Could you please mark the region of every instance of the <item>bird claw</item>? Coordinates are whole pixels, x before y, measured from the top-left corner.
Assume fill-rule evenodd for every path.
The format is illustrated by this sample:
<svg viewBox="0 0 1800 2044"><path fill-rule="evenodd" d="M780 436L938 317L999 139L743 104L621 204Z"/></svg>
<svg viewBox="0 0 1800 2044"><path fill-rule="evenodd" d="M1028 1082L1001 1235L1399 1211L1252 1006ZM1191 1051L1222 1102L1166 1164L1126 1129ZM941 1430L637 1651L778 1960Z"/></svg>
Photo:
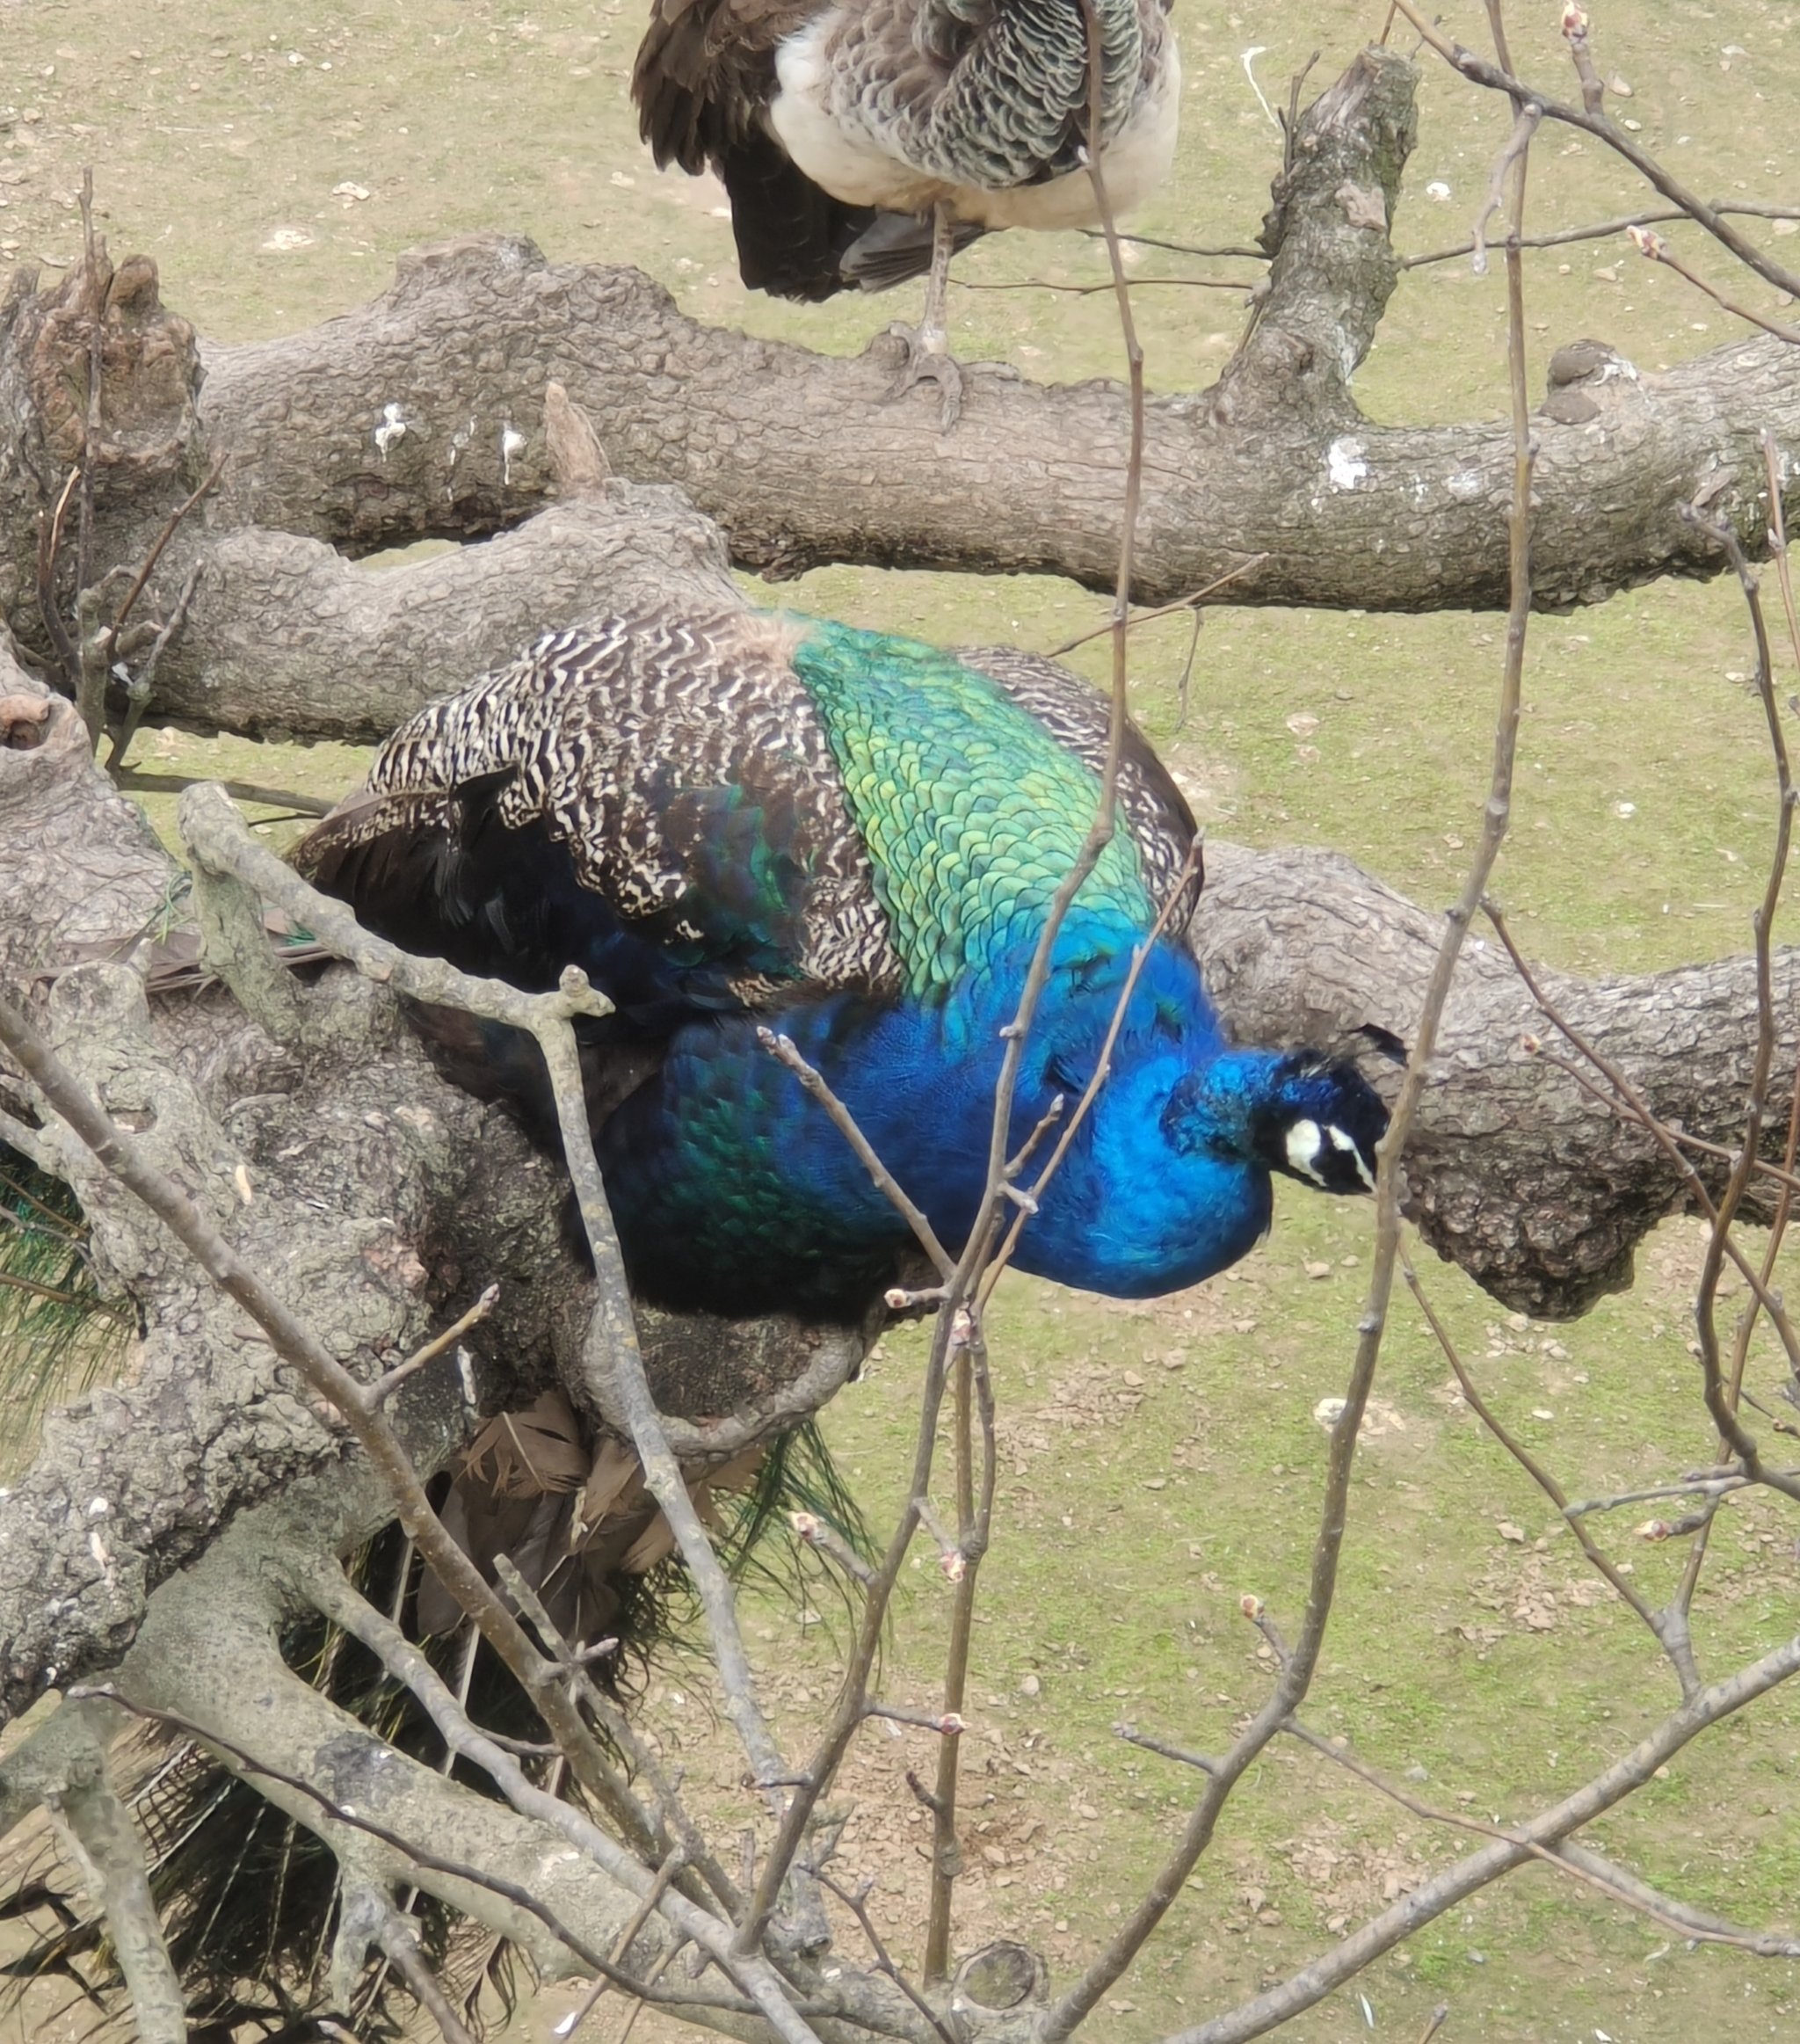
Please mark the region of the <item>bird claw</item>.
<svg viewBox="0 0 1800 2044"><path fill-rule="evenodd" d="M948 351L947 340L941 333L896 324L888 329L889 334L904 342L906 359L886 395L886 402L895 402L926 379L937 383L940 390L940 431L947 433L957 424L962 406L964 382L962 367Z"/></svg>

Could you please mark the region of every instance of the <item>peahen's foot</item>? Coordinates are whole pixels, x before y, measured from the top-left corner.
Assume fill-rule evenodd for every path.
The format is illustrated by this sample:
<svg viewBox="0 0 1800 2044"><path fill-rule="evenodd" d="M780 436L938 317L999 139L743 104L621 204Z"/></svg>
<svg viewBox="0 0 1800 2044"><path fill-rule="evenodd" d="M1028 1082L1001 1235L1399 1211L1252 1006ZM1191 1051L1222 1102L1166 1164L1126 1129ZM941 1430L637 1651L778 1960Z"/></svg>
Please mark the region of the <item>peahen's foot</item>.
<svg viewBox="0 0 1800 2044"><path fill-rule="evenodd" d="M964 382L962 367L949 352L947 337L942 330L895 324L887 330L889 335L904 342L906 358L887 395L889 402L896 401L924 381L936 382L940 391L940 430L947 433L957 423L962 405Z"/></svg>

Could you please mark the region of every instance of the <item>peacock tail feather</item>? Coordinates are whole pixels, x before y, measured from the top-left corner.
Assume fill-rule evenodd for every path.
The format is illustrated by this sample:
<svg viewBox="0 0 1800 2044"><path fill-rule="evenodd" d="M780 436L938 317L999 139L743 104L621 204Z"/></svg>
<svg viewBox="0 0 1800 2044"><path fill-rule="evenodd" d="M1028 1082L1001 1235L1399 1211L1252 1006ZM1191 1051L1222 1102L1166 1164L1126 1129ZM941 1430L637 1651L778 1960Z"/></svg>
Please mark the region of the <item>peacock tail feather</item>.
<svg viewBox="0 0 1800 2044"><path fill-rule="evenodd" d="M198 2040L315 2038L315 2017L333 2012L366 2044L398 2044L410 2033L410 1997L379 1959L366 1968L350 2009L328 2011L324 1989L339 1896L337 1859L317 1837L190 1742L134 1734L117 1756L123 1794L143 1837L150 1885ZM872 1542L816 1427L809 1423L771 1444L736 1492L707 1484L702 1502L722 1559L736 1580L759 1576L780 1595L819 1606L825 1582L844 1586L789 1529L793 1511L816 1512L865 1556ZM123 2039L131 2014L105 1930L42 1820L19 1827L0 1848L0 1920L29 1928L26 1947L0 1968L0 2013L53 1978L68 1983L68 2010L83 2002L94 2011L93 2036ZM610 1486L616 1511L599 1529L606 1623L621 1650L592 1671L628 1699L662 1658L701 1646L697 1598L639 1483ZM537 1744L548 1732L519 1687L460 1619L427 1630L431 1582L397 1525L388 1525L345 1565L359 1591L380 1608L396 1611L479 1727ZM359 1643L321 1618L301 1618L285 1631L280 1649L288 1665L379 1738L428 1766L451 1766L440 1740L415 1700ZM410 1901L425 1953L466 2024L479 2036L512 2015L519 1956L512 1947L423 1894ZM580 1471L605 1466L563 1403L566 1415L534 1408L509 1429L496 1422L466 1458L477 1473L522 1495L534 1470L541 1500L565 1500L582 1490ZM521 1763L577 1801L574 1781L540 1760ZM496 1793L486 1778L456 1762L454 1778L482 1794ZM519 1458L503 1467L492 1444L516 1440ZM448 1478L434 1487L449 1521Z"/></svg>
<svg viewBox="0 0 1800 2044"><path fill-rule="evenodd" d="M8 1146L0 1143L0 1396L7 1417L0 1444L0 1476L8 1476L28 1461L40 1422L52 1405L78 1394L117 1369L135 1327L129 1306L106 1294L88 1253L89 1226L71 1188Z"/></svg>

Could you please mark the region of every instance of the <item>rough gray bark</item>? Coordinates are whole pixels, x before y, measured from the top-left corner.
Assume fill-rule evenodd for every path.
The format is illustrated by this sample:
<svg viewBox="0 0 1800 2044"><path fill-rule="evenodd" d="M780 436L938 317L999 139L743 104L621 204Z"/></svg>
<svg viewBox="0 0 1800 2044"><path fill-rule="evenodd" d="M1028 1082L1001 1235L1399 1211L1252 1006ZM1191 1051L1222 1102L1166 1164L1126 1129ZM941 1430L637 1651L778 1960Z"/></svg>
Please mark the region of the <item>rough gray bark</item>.
<svg viewBox="0 0 1800 2044"><path fill-rule="evenodd" d="M132 964L85 962L47 985L38 977L100 938L128 942L173 894L173 869L134 810L94 769L74 711L56 702L40 746L0 751L0 983L36 988L38 1014L56 1047L113 1114L231 1233L236 1244L316 1316L333 1349L346 1358L396 1360L497 1278L507 1305L491 1353L542 1354L572 1271L558 1285L560 1185L503 1114L444 1085L383 997L341 973L321 997L343 1003L362 1047L355 1058L304 1060L265 1037L219 993L149 1007ZM237 1308L220 1297L161 1229L68 1133L0 1125L78 1189L106 1276L134 1300L142 1327L121 1384L93 1393L51 1417L33 1468L0 1498L0 1705L9 1715L52 1679L67 1679L113 1656L133 1635L149 1591L203 1548L243 1505L341 1454L339 1438L299 1396ZM434 1465L459 1437L466 1420L454 1368L423 1374L408 1412L422 1460ZM0 1107L25 1110L25 1089L0 1067Z"/></svg>
<svg viewBox="0 0 1800 2044"><path fill-rule="evenodd" d="M1410 1216L1433 1247L1512 1307L1545 1317L1574 1316L1630 1281L1635 1245L1683 1200L1680 1186L1661 1148L1643 1127L1608 1110L1549 1056L1525 1047L1535 1037L1555 1057L1571 1058L1495 941L1476 933L1452 991L1433 1075L1407 1160ZM1194 938L1212 992L1234 1028L1246 1040L1300 1040L1357 1051L1356 1031L1371 1026L1407 1039L1441 939L1441 921L1335 855L1298 849L1262 853L1213 843ZM1544 971L1539 983L1563 1017L1629 1078L1653 1113L1692 1136L1731 1146L1750 1092L1755 1006L1754 961L1740 957L1638 977L1589 979ZM1775 955L1776 1074L1792 1073L1800 1053L1800 953ZM1782 1080L1767 1116L1765 1154L1778 1162L1790 1097ZM1746 1218L1767 1215L1777 1187L1753 1180ZM1726 1174L1722 1160L1695 1155L1699 1175L1717 1192Z"/></svg>
<svg viewBox="0 0 1800 2044"><path fill-rule="evenodd" d="M268 1757L337 1803L403 1837L425 1841L437 1857L532 1892L559 1923L595 1948L645 1974L672 1941L666 1923L653 1917L621 1955L615 1944L636 1911L638 1899L543 1824L469 1792L441 1772L402 1755L293 1673L279 1655L279 1627L305 1605L305 1566L320 1544L348 1549L386 1521L388 1501L367 1470L297 1482L287 1495L245 1514L205 1559L169 1586L109 1684L135 1706L168 1712ZM389 1890L416 1885L514 1939L550 1980L586 1970L541 1919L474 1881L417 1862L352 1824L323 1816L316 1798L261 1776L258 1785L276 1805L322 1833L345 1862ZM822 2019L820 2037L846 2040L867 2030L928 2044L933 2033L889 1983L840 1965L826 1978L822 1960L802 1983L818 2006L860 2018L857 2030ZM766 2038L766 2026L708 2012L706 2020L729 2033ZM691 1975L678 1968L667 1980L676 1991ZM721 1975L710 1972L704 1984L716 1995ZM246 1696L258 1699L252 1719L242 1708Z"/></svg>

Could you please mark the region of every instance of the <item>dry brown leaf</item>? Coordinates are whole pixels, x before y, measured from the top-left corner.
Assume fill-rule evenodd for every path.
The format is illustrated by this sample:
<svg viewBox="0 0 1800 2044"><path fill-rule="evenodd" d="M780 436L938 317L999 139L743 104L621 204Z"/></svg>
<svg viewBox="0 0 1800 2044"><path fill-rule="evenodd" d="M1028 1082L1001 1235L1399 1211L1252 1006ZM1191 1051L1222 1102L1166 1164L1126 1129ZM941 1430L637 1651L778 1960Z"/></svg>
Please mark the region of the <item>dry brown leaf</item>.
<svg viewBox="0 0 1800 2044"><path fill-rule="evenodd" d="M634 1452L611 1437L603 1437L597 1447L569 1533L571 1548L579 1547L608 1517L638 1502L643 1488L639 1462Z"/></svg>
<svg viewBox="0 0 1800 2044"><path fill-rule="evenodd" d="M582 1443L579 1423L564 1393L554 1389L543 1392L528 1409L498 1415L483 1429L467 1454L464 1467L471 1474L486 1480L498 1495L524 1495L570 1491L580 1488L590 1473L591 1458Z"/></svg>
<svg viewBox="0 0 1800 2044"><path fill-rule="evenodd" d="M619 1565L625 1573L645 1574L673 1552L676 1544L673 1532L665 1516L659 1511L648 1527L625 1553Z"/></svg>

